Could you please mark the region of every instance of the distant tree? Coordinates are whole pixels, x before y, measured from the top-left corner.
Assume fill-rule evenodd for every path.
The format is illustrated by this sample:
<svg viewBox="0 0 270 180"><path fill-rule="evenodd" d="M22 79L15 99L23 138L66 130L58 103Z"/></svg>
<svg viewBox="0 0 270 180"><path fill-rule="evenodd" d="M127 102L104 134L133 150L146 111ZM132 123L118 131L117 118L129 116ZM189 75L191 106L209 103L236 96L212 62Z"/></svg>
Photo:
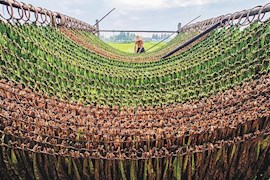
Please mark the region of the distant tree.
<svg viewBox="0 0 270 180"><path fill-rule="evenodd" d="M135 36L134 32L131 36L131 40L132 42L135 38Z"/></svg>
<svg viewBox="0 0 270 180"><path fill-rule="evenodd" d="M129 41L130 39L130 34L131 33L127 32L126 37L126 41Z"/></svg>
<svg viewBox="0 0 270 180"><path fill-rule="evenodd" d="M164 40L167 36L167 34L165 32L163 38Z"/></svg>
<svg viewBox="0 0 270 180"><path fill-rule="evenodd" d="M164 35L162 32L161 37L160 39L164 39L165 35L165 33Z"/></svg>
<svg viewBox="0 0 270 180"><path fill-rule="evenodd" d="M125 37L125 33L124 32L120 32L119 37L119 41L123 41Z"/></svg>
<svg viewBox="0 0 270 180"><path fill-rule="evenodd" d="M159 35L157 34L153 34L152 37L152 39L157 40L159 39Z"/></svg>
<svg viewBox="0 0 270 180"><path fill-rule="evenodd" d="M114 42L129 42L134 41L135 37L135 34L134 33L124 32L120 32L119 34L110 36L109 39L109 41Z"/></svg>

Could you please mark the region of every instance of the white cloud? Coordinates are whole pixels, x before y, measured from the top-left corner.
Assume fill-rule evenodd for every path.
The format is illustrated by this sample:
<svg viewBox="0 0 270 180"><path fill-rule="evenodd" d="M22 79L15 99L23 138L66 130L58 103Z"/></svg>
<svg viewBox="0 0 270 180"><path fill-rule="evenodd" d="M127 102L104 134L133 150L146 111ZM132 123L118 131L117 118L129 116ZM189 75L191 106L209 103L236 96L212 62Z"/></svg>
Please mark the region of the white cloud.
<svg viewBox="0 0 270 180"><path fill-rule="evenodd" d="M70 12L73 14L74 13L76 15L81 15L85 13L86 12L80 9L74 9Z"/></svg>
<svg viewBox="0 0 270 180"><path fill-rule="evenodd" d="M112 5L113 6L119 7L123 8L127 10L139 11L144 10L152 10L168 8L179 7L186 7L191 6L202 5L206 4L220 2L225 0L222 0L178 0L108 0L108 2L107 3Z"/></svg>
<svg viewBox="0 0 270 180"><path fill-rule="evenodd" d="M198 15L202 15L199 21L209 18L250 8L268 3L269 0L224 0L17 0L32 4L37 7L41 7L65 14L86 22L90 24L94 24L96 19L100 19L102 17L113 8L117 9L103 20L100 24L101 29L131 29L154 30L175 30L180 21L183 25Z"/></svg>
<svg viewBox="0 0 270 180"><path fill-rule="evenodd" d="M110 3L116 6L120 6L124 8L131 9L137 11L135 10L148 9L154 9L162 7L163 4L165 4L166 0L134 0L111 0L107 2Z"/></svg>
<svg viewBox="0 0 270 180"><path fill-rule="evenodd" d="M129 19L135 21L141 20L142 19L136 16L130 16Z"/></svg>

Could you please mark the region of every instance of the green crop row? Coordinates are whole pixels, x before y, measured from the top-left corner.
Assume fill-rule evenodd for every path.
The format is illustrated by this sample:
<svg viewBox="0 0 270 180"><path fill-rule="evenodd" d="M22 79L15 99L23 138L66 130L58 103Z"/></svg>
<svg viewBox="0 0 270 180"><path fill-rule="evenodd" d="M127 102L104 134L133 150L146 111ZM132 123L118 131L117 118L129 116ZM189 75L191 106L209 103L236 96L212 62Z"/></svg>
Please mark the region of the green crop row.
<svg viewBox="0 0 270 180"><path fill-rule="evenodd" d="M208 96L217 92L222 91L245 81L255 78L262 73L267 74L269 71L269 47L269 27L268 22L262 24L256 23L242 31L237 28L224 29L215 32L208 38L184 53L167 60L168 62L163 64L155 63L157 66L150 67L132 68L131 63L129 68L118 66L119 62L112 62L113 65L108 63L110 60L100 57L73 43L55 30L48 28L31 26L13 27L7 24L1 24L1 67L2 71L1 78L13 79L26 85L39 92L64 99L93 104L127 106L171 104L184 102L190 99L195 99ZM52 41L56 38L59 41Z"/></svg>
<svg viewBox="0 0 270 180"><path fill-rule="evenodd" d="M90 44L99 49L102 49L106 51L103 55L106 56L107 53L111 53L117 55L121 55L117 57L121 59L120 60L136 62L140 60L140 62L142 62L157 61L160 57L178 46L184 42L198 34L198 32L185 33L181 33L179 34L168 43L166 45L159 48L154 51L150 52L147 52L139 55L132 53L126 53L118 50L110 46L106 43L101 40L96 36L94 34L84 31L74 30L68 29L70 30L65 30L79 38L81 40L89 44Z"/></svg>

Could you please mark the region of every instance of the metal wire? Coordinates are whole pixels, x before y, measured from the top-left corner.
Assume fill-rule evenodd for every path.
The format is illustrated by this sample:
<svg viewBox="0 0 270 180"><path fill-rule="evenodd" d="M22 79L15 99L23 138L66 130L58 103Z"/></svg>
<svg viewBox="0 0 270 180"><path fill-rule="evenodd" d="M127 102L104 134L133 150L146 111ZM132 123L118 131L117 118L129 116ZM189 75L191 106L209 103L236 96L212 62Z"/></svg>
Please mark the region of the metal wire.
<svg viewBox="0 0 270 180"><path fill-rule="evenodd" d="M266 13L270 12L270 3L269 3L262 6L257 6L253 8L247 10L243 10L238 12L232 13L214 18L209 19L199 22L190 25L182 28L182 31L186 32L193 31L198 31L198 30L202 31L210 27L219 22L220 22L221 26L229 26L233 25L238 26L245 26L254 22L255 21L263 21L264 18Z"/></svg>
<svg viewBox="0 0 270 180"><path fill-rule="evenodd" d="M16 21L14 22L33 23L42 25L61 26L68 27L68 28L84 30L93 32L97 29L86 23L71 17L55 12L53 12L44 8L38 7L34 7L34 6L30 4L26 4L22 2L18 2L14 0L7 0L9 1L0 0L0 4L3 5L4 10L1 12L0 13L0 18L8 22ZM6 10L8 15L6 18L4 15L4 11L5 10ZM17 11L17 16L15 15L14 11Z"/></svg>

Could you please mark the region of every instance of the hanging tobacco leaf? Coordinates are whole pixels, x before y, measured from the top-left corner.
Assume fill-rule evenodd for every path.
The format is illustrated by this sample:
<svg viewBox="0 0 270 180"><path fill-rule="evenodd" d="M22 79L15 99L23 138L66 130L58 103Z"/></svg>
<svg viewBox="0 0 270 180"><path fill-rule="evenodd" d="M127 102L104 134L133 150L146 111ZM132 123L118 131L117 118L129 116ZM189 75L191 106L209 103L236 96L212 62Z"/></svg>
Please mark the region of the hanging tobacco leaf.
<svg viewBox="0 0 270 180"><path fill-rule="evenodd" d="M38 159L37 155L38 157L37 153L33 153L32 155L33 159L33 167L35 178L35 179L42 180L43 178L43 177L38 166L39 162L38 164Z"/></svg>
<svg viewBox="0 0 270 180"><path fill-rule="evenodd" d="M64 170L63 166L62 157L60 156L58 156L57 165L56 164L57 177L60 179L70 179L67 177L69 177L65 171Z"/></svg>

